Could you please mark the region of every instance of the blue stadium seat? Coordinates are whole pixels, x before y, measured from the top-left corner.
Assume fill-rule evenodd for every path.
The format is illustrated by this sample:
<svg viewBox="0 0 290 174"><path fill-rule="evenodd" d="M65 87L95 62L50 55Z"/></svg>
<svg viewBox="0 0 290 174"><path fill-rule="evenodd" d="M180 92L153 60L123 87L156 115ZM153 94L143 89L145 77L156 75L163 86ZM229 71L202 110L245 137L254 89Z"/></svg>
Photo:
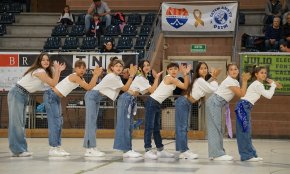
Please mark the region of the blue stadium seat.
<svg viewBox="0 0 290 174"><path fill-rule="evenodd" d="M138 61L140 61L144 59L145 54L144 49L140 49L135 51L138 53L139 53L138 56Z"/></svg>
<svg viewBox="0 0 290 174"><path fill-rule="evenodd" d="M59 37L49 37L45 43L44 48L44 50L50 51L51 50L58 50L61 46L61 38Z"/></svg>
<svg viewBox="0 0 290 174"><path fill-rule="evenodd" d="M109 36L116 36L120 35L121 31L120 32L120 27L117 25L109 25L105 30L105 31L104 35Z"/></svg>
<svg viewBox="0 0 290 174"><path fill-rule="evenodd" d="M147 37L145 36L141 36L137 38L134 48L137 49L144 49L144 47L146 44Z"/></svg>
<svg viewBox="0 0 290 174"><path fill-rule="evenodd" d="M109 36L105 36L100 38L100 42L99 47L102 48L105 42L109 42L108 41L112 42L113 45L115 45L115 39L113 37Z"/></svg>
<svg viewBox="0 0 290 174"><path fill-rule="evenodd" d="M144 20L143 25L152 25L155 19L156 15L157 14L151 13L149 13L145 15L145 19Z"/></svg>
<svg viewBox="0 0 290 174"><path fill-rule="evenodd" d="M131 37L127 36L121 36L123 37L119 38L117 46L117 49L131 49L133 45L133 42Z"/></svg>
<svg viewBox="0 0 290 174"><path fill-rule="evenodd" d="M69 36L83 36L84 34L84 28L85 30L84 25L73 25L70 34L69 32Z"/></svg>
<svg viewBox="0 0 290 174"><path fill-rule="evenodd" d="M82 50L95 50L95 49L98 45L97 39L94 37L85 37L82 42L82 44L80 48Z"/></svg>
<svg viewBox="0 0 290 174"><path fill-rule="evenodd" d="M127 23L133 25L140 25L142 23L142 19L140 14L129 14L128 17Z"/></svg>
<svg viewBox="0 0 290 174"><path fill-rule="evenodd" d="M149 25L142 25L140 31L139 35L142 36L148 36L151 30L151 26Z"/></svg>
<svg viewBox="0 0 290 174"><path fill-rule="evenodd" d="M86 14L79 14L77 17L77 19L75 19L76 18L74 14L74 22L75 21L76 21L75 24L78 25L85 25L85 18Z"/></svg>
<svg viewBox="0 0 290 174"><path fill-rule="evenodd" d="M123 31L122 36L136 36L137 34L137 27L136 26L127 24L126 26L125 24Z"/></svg>
<svg viewBox="0 0 290 174"><path fill-rule="evenodd" d="M8 8L7 12L12 13L19 13L23 11L22 5L19 3L13 3L9 5L9 10Z"/></svg>
<svg viewBox="0 0 290 174"><path fill-rule="evenodd" d="M66 37L64 44L62 48L63 50L68 51L77 50L77 49L79 45L79 41L77 37L68 37L67 39Z"/></svg>
<svg viewBox="0 0 290 174"><path fill-rule="evenodd" d="M54 36L66 36L68 34L68 30L66 26L61 24L59 25L57 25L53 30L51 35Z"/></svg>
<svg viewBox="0 0 290 174"><path fill-rule="evenodd" d="M2 35L6 34L6 25L2 24L0 24L0 36L4 36Z"/></svg>
<svg viewBox="0 0 290 174"><path fill-rule="evenodd" d="M6 13L1 15L0 24L13 24L11 23L15 22L15 18L14 14L10 13Z"/></svg>
<svg viewBox="0 0 290 174"><path fill-rule="evenodd" d="M9 4L5 3L0 3L0 13L4 13L8 11L9 9Z"/></svg>

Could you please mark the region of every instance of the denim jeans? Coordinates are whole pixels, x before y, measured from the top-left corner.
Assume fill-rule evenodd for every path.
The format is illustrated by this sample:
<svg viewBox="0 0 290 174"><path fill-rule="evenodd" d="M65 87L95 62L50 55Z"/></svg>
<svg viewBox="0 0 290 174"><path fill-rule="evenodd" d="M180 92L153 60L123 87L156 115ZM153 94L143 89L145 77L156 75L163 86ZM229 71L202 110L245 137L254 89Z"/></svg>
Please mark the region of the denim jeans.
<svg viewBox="0 0 290 174"><path fill-rule="evenodd" d="M257 157L256 150L253 145L252 142L251 134L252 130L251 121L251 114L252 104L245 100L239 100L236 106L236 110L241 104L244 109L245 110L248 122L248 126L247 131L244 132L241 124L238 120L238 115L236 118L236 134L238 146L239 153L241 158L241 161L244 161L250 159L254 157Z"/></svg>
<svg viewBox="0 0 290 174"><path fill-rule="evenodd" d="M61 146L61 137L63 121L61 106L61 101L60 97L55 94L51 89L44 91L44 93L43 98L47 115L48 127L49 146L56 147Z"/></svg>
<svg viewBox="0 0 290 174"><path fill-rule="evenodd" d="M7 101L8 99L9 120L8 134L9 144L9 148L13 154L17 154L28 151L27 150L27 145L25 133L25 125L26 121L25 117L26 113L25 112L29 97L29 94L25 93L21 89L17 87L14 87L9 91Z"/></svg>
<svg viewBox="0 0 290 174"><path fill-rule="evenodd" d="M279 50L279 45L283 42L285 41L282 39L278 40L276 40L273 45L272 43L271 45L270 40L265 40L265 45L266 51L268 51L272 49Z"/></svg>
<svg viewBox="0 0 290 174"><path fill-rule="evenodd" d="M132 141L133 123L133 115L132 111L129 115L128 108L132 101L136 98L128 93L124 93L118 98L117 105L117 123L115 131L115 135L114 144L113 148L116 149L126 151L132 150Z"/></svg>
<svg viewBox="0 0 290 174"><path fill-rule="evenodd" d="M207 129L208 127L208 149L209 157L217 157L225 155L225 152L223 146L223 142L222 123L222 108L226 105L227 101L223 99L223 98L216 94L214 94L210 96L206 102L206 111L208 122Z"/></svg>
<svg viewBox="0 0 290 174"><path fill-rule="evenodd" d="M83 147L88 148L92 148L96 147L96 137L97 123L97 119L100 106L100 102L103 97L101 93L99 91L95 90L89 90L91 91L87 91L85 95L86 114L85 127L85 131Z"/></svg>
<svg viewBox="0 0 290 174"><path fill-rule="evenodd" d="M189 115L191 108L192 104L186 97L182 96L180 96L176 101L175 105L176 109L175 113L176 135L176 151L184 152L188 150L189 150L188 145L188 140L187 136L188 128L188 121Z"/></svg>
<svg viewBox="0 0 290 174"><path fill-rule="evenodd" d="M144 146L146 151L150 151L152 147L151 142L152 133L153 135L154 141L158 151L162 151L163 149L162 139L161 136L160 132L161 126L161 104L157 101L153 99L153 98L149 96L145 104L145 124L144 137L144 141L145 145Z"/></svg>
<svg viewBox="0 0 290 174"><path fill-rule="evenodd" d="M90 27L91 21L92 19L93 21L93 16L88 14L86 14L85 19L85 31L87 32L89 31L91 26ZM106 15L102 17L101 16L101 21L102 21L106 22L106 26L107 28L110 24L111 26L111 16L112 15L108 14Z"/></svg>

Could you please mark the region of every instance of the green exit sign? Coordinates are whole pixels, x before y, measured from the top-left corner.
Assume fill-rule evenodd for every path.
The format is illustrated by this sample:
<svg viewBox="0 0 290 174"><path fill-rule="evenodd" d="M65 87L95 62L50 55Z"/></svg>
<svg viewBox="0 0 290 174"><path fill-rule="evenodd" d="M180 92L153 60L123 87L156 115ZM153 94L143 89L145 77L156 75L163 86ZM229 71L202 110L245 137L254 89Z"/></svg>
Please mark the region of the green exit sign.
<svg viewBox="0 0 290 174"><path fill-rule="evenodd" d="M194 53L205 53L206 51L206 44L192 44L191 47L191 52Z"/></svg>

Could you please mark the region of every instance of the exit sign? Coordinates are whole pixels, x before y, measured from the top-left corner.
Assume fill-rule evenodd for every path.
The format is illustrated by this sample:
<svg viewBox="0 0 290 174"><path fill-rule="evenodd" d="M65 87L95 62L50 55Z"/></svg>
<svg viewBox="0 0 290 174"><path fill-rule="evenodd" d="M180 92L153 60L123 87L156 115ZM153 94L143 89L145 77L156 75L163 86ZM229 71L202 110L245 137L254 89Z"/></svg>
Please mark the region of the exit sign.
<svg viewBox="0 0 290 174"><path fill-rule="evenodd" d="M191 47L191 52L194 53L205 53L206 51L206 44L192 44Z"/></svg>

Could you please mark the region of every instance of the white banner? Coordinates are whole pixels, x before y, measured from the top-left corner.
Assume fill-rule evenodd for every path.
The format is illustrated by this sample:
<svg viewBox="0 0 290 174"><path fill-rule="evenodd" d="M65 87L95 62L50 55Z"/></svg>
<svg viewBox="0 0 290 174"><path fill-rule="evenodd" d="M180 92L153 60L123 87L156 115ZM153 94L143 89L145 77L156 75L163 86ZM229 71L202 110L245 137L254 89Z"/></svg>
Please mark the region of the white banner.
<svg viewBox="0 0 290 174"><path fill-rule="evenodd" d="M180 5L174 4L162 3L162 31L177 31L206 32L215 31L219 32L226 31L234 31L235 29L236 18L238 3L231 3L211 5Z"/></svg>

